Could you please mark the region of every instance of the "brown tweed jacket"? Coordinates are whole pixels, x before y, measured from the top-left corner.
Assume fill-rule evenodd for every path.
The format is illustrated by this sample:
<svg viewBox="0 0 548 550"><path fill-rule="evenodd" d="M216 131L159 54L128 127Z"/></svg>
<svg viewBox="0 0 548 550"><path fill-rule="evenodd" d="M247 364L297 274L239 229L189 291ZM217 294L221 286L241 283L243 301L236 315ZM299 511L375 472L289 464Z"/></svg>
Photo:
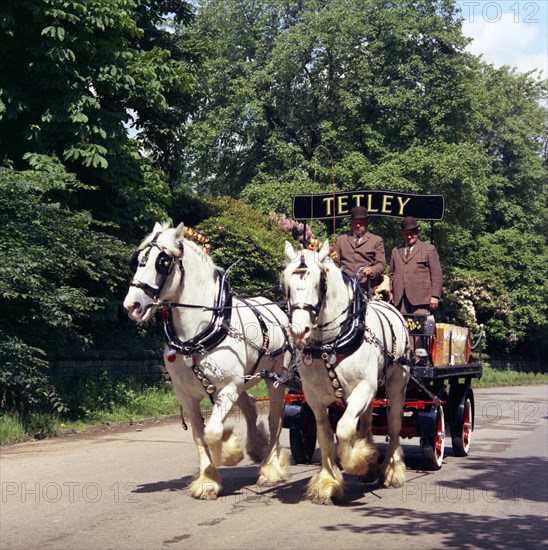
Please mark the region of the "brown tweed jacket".
<svg viewBox="0 0 548 550"><path fill-rule="evenodd" d="M404 294L412 305L429 305L431 297L441 298L442 288L442 271L437 251L434 245L417 240L408 258L405 258L405 248L403 244L393 249L391 255L389 274L393 301L396 306L400 303Z"/></svg>
<svg viewBox="0 0 548 550"><path fill-rule="evenodd" d="M369 266L373 269L372 285L373 289L380 281L380 277L384 272L386 265L384 242L382 238L369 232L366 232L357 246L352 232L338 237L335 246L335 251L337 255L334 261L341 269L345 273L350 276L354 276L361 267ZM366 280L362 277L361 281L362 283Z"/></svg>

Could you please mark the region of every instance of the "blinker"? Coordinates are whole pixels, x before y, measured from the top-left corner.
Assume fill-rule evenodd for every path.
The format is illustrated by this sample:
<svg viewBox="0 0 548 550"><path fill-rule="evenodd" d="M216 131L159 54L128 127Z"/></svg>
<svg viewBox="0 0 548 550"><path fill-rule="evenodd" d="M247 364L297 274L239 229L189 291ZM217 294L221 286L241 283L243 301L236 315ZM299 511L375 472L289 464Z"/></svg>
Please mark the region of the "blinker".
<svg viewBox="0 0 548 550"><path fill-rule="evenodd" d="M132 273L135 273L137 270L139 262L139 256L140 250L134 250L136 251L132 252L129 258L128 262L129 268Z"/></svg>
<svg viewBox="0 0 548 550"><path fill-rule="evenodd" d="M155 267L157 272L157 273L163 276L167 276L169 274L169 270L171 265L172 259L169 255L162 251L157 256Z"/></svg>

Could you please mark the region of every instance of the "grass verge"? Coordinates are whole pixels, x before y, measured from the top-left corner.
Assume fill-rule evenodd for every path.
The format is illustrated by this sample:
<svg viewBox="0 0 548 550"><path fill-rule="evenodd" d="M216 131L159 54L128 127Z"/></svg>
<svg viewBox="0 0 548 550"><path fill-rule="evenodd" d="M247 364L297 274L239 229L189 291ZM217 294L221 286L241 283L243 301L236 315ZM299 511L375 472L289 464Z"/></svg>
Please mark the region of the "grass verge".
<svg viewBox="0 0 548 550"><path fill-rule="evenodd" d="M69 415L61 416L57 414L36 413L23 419L17 414L0 414L0 444L11 444L48 437L61 433L71 432L76 433L83 432L91 426L108 425L119 423L138 423L150 418L157 418L180 413L180 408L169 383L137 390L133 385L117 382L109 399L104 399L104 385L102 385L103 393L94 399L92 393L97 390L89 391L80 399L80 403L85 402L86 406L80 406L74 419ZM499 386L512 386L542 384L548 384L548 374L519 372L507 370L503 371L496 370L488 366L484 366L482 379L473 381L473 388L485 388ZM258 398L267 397L266 385L262 382L249 391ZM205 411L212 407L208 399L204 399L201 405ZM98 404L93 408L90 403Z"/></svg>

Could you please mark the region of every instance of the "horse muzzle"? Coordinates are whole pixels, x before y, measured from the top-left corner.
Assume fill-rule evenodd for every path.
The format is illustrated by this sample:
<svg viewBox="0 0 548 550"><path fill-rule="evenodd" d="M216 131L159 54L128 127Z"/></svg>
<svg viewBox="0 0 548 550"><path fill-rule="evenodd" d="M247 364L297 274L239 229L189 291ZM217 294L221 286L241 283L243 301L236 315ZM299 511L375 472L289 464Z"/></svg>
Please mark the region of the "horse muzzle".
<svg viewBox="0 0 548 550"><path fill-rule="evenodd" d="M289 328L291 337L295 346L299 349L306 347L311 335L312 331L318 311L316 307L309 304L295 304L290 310L290 324Z"/></svg>
<svg viewBox="0 0 548 550"><path fill-rule="evenodd" d="M133 298L128 294L125 299L123 305L127 312L130 319L138 323L143 323L147 321L152 317L155 310L155 302L143 303Z"/></svg>

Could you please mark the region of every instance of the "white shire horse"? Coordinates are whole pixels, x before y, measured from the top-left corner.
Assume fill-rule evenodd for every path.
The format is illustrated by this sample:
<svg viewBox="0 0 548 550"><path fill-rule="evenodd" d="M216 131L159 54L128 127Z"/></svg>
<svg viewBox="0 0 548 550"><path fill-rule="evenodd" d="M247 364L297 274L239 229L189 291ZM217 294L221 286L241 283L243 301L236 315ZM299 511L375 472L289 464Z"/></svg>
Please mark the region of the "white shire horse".
<svg viewBox="0 0 548 550"><path fill-rule="evenodd" d="M279 443L284 403L284 386L275 383L284 372L291 358L286 334L287 316L274 304L263 298L242 298L233 296L230 290L227 273L217 268L202 247L184 238L184 223L174 228L156 223L152 233L147 236L130 258L130 266L135 273L123 305L130 318L140 324L152 319L157 308L162 308L167 341L164 358L178 401L188 414L199 456L199 471L188 490L193 498L216 499L221 489L221 479L217 467L235 465L244 457L237 435L223 424L235 403L244 414L247 426L247 453L256 462L260 462L258 485L271 485L286 479L288 460ZM261 424L257 425L256 401L244 391L262 380L261 371L272 372L271 378L265 377L270 397L269 434L268 439ZM200 403L205 396L212 401L212 410L206 422L202 417Z"/></svg>
<svg viewBox="0 0 548 550"><path fill-rule="evenodd" d="M318 438L321 451L321 470L310 480L306 496L315 503L323 504L339 500L344 495L344 479L336 461L333 434L326 407L338 401L343 403L344 413L337 424L336 432L338 461L346 473L359 475L362 481L373 481L379 478L383 485L398 487L405 481L404 461L399 439L402 411L409 374L409 369L398 362L406 356L408 337L407 327L401 314L393 307L385 302L375 301L364 302L356 281L346 280L330 256L327 240L319 251L303 250L296 252L288 241L285 250L287 265L282 275L282 285L288 304L291 336L297 349L301 351L298 367L305 396L316 417ZM372 434L372 403L377 391L378 381L384 382L390 403L388 418L389 445L379 474L377 460L378 456Z"/></svg>

